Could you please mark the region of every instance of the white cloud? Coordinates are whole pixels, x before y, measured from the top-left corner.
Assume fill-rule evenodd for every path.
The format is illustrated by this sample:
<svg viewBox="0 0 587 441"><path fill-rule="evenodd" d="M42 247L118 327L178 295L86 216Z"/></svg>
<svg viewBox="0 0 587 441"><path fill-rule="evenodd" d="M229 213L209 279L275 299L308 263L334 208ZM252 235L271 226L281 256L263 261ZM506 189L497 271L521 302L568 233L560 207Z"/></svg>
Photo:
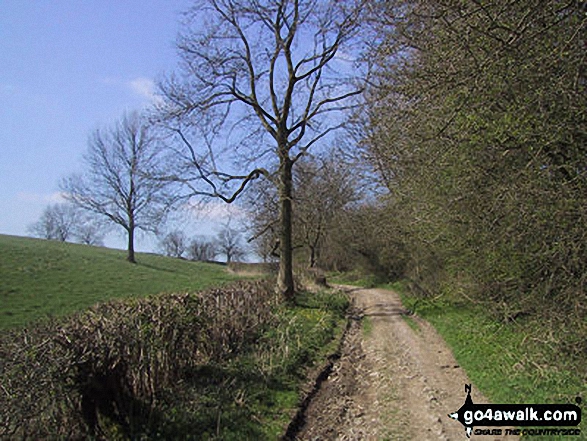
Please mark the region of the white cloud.
<svg viewBox="0 0 587 441"><path fill-rule="evenodd" d="M338 50L334 58L336 60L342 62L354 63L356 61L356 57L355 57L350 54L340 50Z"/></svg>
<svg viewBox="0 0 587 441"><path fill-rule="evenodd" d="M247 216L247 211L237 205L229 204L219 201L197 201L195 202L188 202L185 206L186 211L196 218L204 221L208 221L220 223L225 223L229 220L233 220L237 223L241 221Z"/></svg>
<svg viewBox="0 0 587 441"><path fill-rule="evenodd" d="M155 82L151 79L144 77L138 77L134 79L129 81L127 85L133 93L152 102L156 102L161 100L161 97L156 94L156 87Z"/></svg>
<svg viewBox="0 0 587 441"><path fill-rule="evenodd" d="M103 84L107 86L112 86L118 89L123 89L133 94L133 95L150 103L158 103L162 98L157 94L155 81L146 77L139 77L129 80L123 80L112 77L105 77L99 80Z"/></svg>
<svg viewBox="0 0 587 441"><path fill-rule="evenodd" d="M61 203L66 201L63 192L56 192L48 194L41 193L27 192L18 192L16 196L18 201L33 203Z"/></svg>

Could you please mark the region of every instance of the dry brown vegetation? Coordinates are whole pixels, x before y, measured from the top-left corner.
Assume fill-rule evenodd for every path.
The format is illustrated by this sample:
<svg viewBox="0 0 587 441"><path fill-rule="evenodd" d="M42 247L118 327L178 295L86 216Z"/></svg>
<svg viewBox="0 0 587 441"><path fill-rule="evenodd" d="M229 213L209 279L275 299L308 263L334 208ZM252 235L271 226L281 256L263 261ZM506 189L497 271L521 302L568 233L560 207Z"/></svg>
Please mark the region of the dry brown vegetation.
<svg viewBox="0 0 587 441"><path fill-rule="evenodd" d="M69 319L28 329L8 332L0 337L0 374L2 378L0 401L0 437L36 439L54 437L71 439L103 435L105 429L126 438L137 432L137 425L144 425L157 418L156 405L164 389L188 376L200 365L229 358L258 335L273 319L272 309L278 299L268 283L262 282L239 282L226 288L209 290L198 294L170 294L141 299L108 302L94 307Z"/></svg>

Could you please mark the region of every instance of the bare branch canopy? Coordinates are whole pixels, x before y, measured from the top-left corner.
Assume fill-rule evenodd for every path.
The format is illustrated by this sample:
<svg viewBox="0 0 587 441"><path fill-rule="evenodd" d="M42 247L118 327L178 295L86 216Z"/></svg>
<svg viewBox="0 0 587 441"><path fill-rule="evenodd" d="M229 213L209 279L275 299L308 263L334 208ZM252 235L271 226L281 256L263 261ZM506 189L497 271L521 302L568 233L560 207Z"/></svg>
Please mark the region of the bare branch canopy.
<svg viewBox="0 0 587 441"><path fill-rule="evenodd" d="M166 177L183 183L191 196L217 197L229 203L234 201L251 182L261 177L268 179L277 187L280 201L282 264L289 266L287 255L291 253L291 197L291 168L311 148L321 143L333 132L342 126L346 111L357 105L363 86L358 79L359 65L355 61L358 50L357 37L362 14L361 4L353 1L243 0L202 0L185 13L185 29L176 42L181 62L179 70L160 85L164 100L159 109L160 120L176 137L176 174ZM282 268L284 280L280 280L283 290L292 295L293 285L288 268Z"/></svg>

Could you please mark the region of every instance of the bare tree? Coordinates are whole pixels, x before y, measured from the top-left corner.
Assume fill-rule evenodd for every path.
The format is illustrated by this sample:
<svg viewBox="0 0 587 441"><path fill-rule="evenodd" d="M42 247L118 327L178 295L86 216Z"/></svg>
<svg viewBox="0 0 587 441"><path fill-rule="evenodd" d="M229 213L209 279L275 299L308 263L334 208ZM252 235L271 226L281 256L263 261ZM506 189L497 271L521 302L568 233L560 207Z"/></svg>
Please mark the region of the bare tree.
<svg viewBox="0 0 587 441"><path fill-rule="evenodd" d="M160 242L160 246L164 253L168 256L177 258L181 258L186 251L187 247L187 239L183 231L175 230L168 233Z"/></svg>
<svg viewBox="0 0 587 441"><path fill-rule="evenodd" d="M28 231L33 235L37 237L50 240L65 241L72 239L74 235L74 230L78 221L79 213L72 205L65 203L56 203L46 207L38 221L28 227Z"/></svg>
<svg viewBox="0 0 587 441"><path fill-rule="evenodd" d="M305 161L300 164L294 177L296 182L294 194L294 201L296 212L294 223L296 230L294 235L296 244L308 250L308 266L312 268L317 266L323 242L328 234L338 234L334 229L333 221L335 217L341 213L345 206L357 201L358 193L355 187L357 179L351 175L351 171L343 161L334 157L313 161Z"/></svg>
<svg viewBox="0 0 587 441"><path fill-rule="evenodd" d="M309 156L300 161L293 175L294 184L293 197L294 214L293 219L293 247L307 254L308 267L318 266L322 245L327 236L332 234L337 235L333 222L336 216L340 215L345 207L359 200L358 178L352 174L350 165L334 152L325 158L313 158ZM276 251L278 238L274 227L279 223L276 214L277 195L274 188L261 184L254 187L253 193L247 200L252 207L251 226L253 234L249 241L255 241L261 256L267 259Z"/></svg>
<svg viewBox="0 0 587 441"><path fill-rule="evenodd" d="M196 238L192 240L188 247L187 252L190 259L196 261L206 261L213 260L217 253L215 244L210 240L202 237L200 238Z"/></svg>
<svg viewBox="0 0 587 441"><path fill-rule="evenodd" d="M257 178L264 177L277 189L279 204L279 248L280 264L277 287L289 299L294 295L292 244L292 168L305 154L343 124L342 113L357 101L352 99L361 93L362 86L350 83L343 73L352 71L348 60L354 52L362 8L358 2L277 0L202 0L186 14L186 30L177 42L182 64L181 74L170 78L161 87L166 103L160 107L165 121L181 141L176 153L183 163L170 178L187 184L191 194L219 198L230 204Z"/></svg>
<svg viewBox="0 0 587 441"><path fill-rule="evenodd" d="M261 180L254 183L247 194L243 198L245 203L250 209L251 214L248 219L248 229L251 233L247 240L248 243L252 243L256 253L263 258L263 262L277 262L279 257L278 248L279 250L279 203L277 193L277 189L267 180Z"/></svg>
<svg viewBox="0 0 587 441"><path fill-rule="evenodd" d="M69 203L56 203L46 207L38 221L28 227L29 233L36 237L52 240L65 241L71 241L89 245L102 245L106 230L104 225L97 219L75 206Z"/></svg>
<svg viewBox="0 0 587 441"><path fill-rule="evenodd" d="M108 230L108 225L100 218L93 213L78 209L80 208L73 206L78 212L78 221L76 224L74 231L75 240L82 244L96 246L104 246L104 237Z"/></svg>
<svg viewBox="0 0 587 441"><path fill-rule="evenodd" d="M127 116L110 129L95 131L90 139L88 152L84 159L88 168L84 175L74 175L63 181L61 186L68 200L79 207L103 217L107 221L123 228L128 236L127 258L129 262L135 263L134 239L137 230L150 231L154 232L165 216L173 200L172 194L168 190L170 183L151 179L151 176L157 173L162 163L159 143L149 126L141 116L135 113Z"/></svg>
<svg viewBox="0 0 587 441"><path fill-rule="evenodd" d="M226 263L228 264L232 262L241 260L245 256L245 251L243 246L241 233L227 225L221 230L217 236L216 247L219 253L226 255Z"/></svg>

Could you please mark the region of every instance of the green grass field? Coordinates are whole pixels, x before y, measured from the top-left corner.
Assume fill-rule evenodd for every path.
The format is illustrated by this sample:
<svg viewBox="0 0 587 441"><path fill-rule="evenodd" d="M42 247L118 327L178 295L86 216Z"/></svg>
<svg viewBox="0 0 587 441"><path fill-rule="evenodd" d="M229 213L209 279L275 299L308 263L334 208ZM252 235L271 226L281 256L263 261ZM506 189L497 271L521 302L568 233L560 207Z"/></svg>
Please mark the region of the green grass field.
<svg viewBox="0 0 587 441"><path fill-rule="evenodd" d="M224 266L169 258L150 254L137 253L137 264L127 263L125 251L74 244L11 236L0 235L0 328L19 327L50 316L63 316L109 299L143 296L165 292L193 291L235 280L236 276L228 272Z"/></svg>

